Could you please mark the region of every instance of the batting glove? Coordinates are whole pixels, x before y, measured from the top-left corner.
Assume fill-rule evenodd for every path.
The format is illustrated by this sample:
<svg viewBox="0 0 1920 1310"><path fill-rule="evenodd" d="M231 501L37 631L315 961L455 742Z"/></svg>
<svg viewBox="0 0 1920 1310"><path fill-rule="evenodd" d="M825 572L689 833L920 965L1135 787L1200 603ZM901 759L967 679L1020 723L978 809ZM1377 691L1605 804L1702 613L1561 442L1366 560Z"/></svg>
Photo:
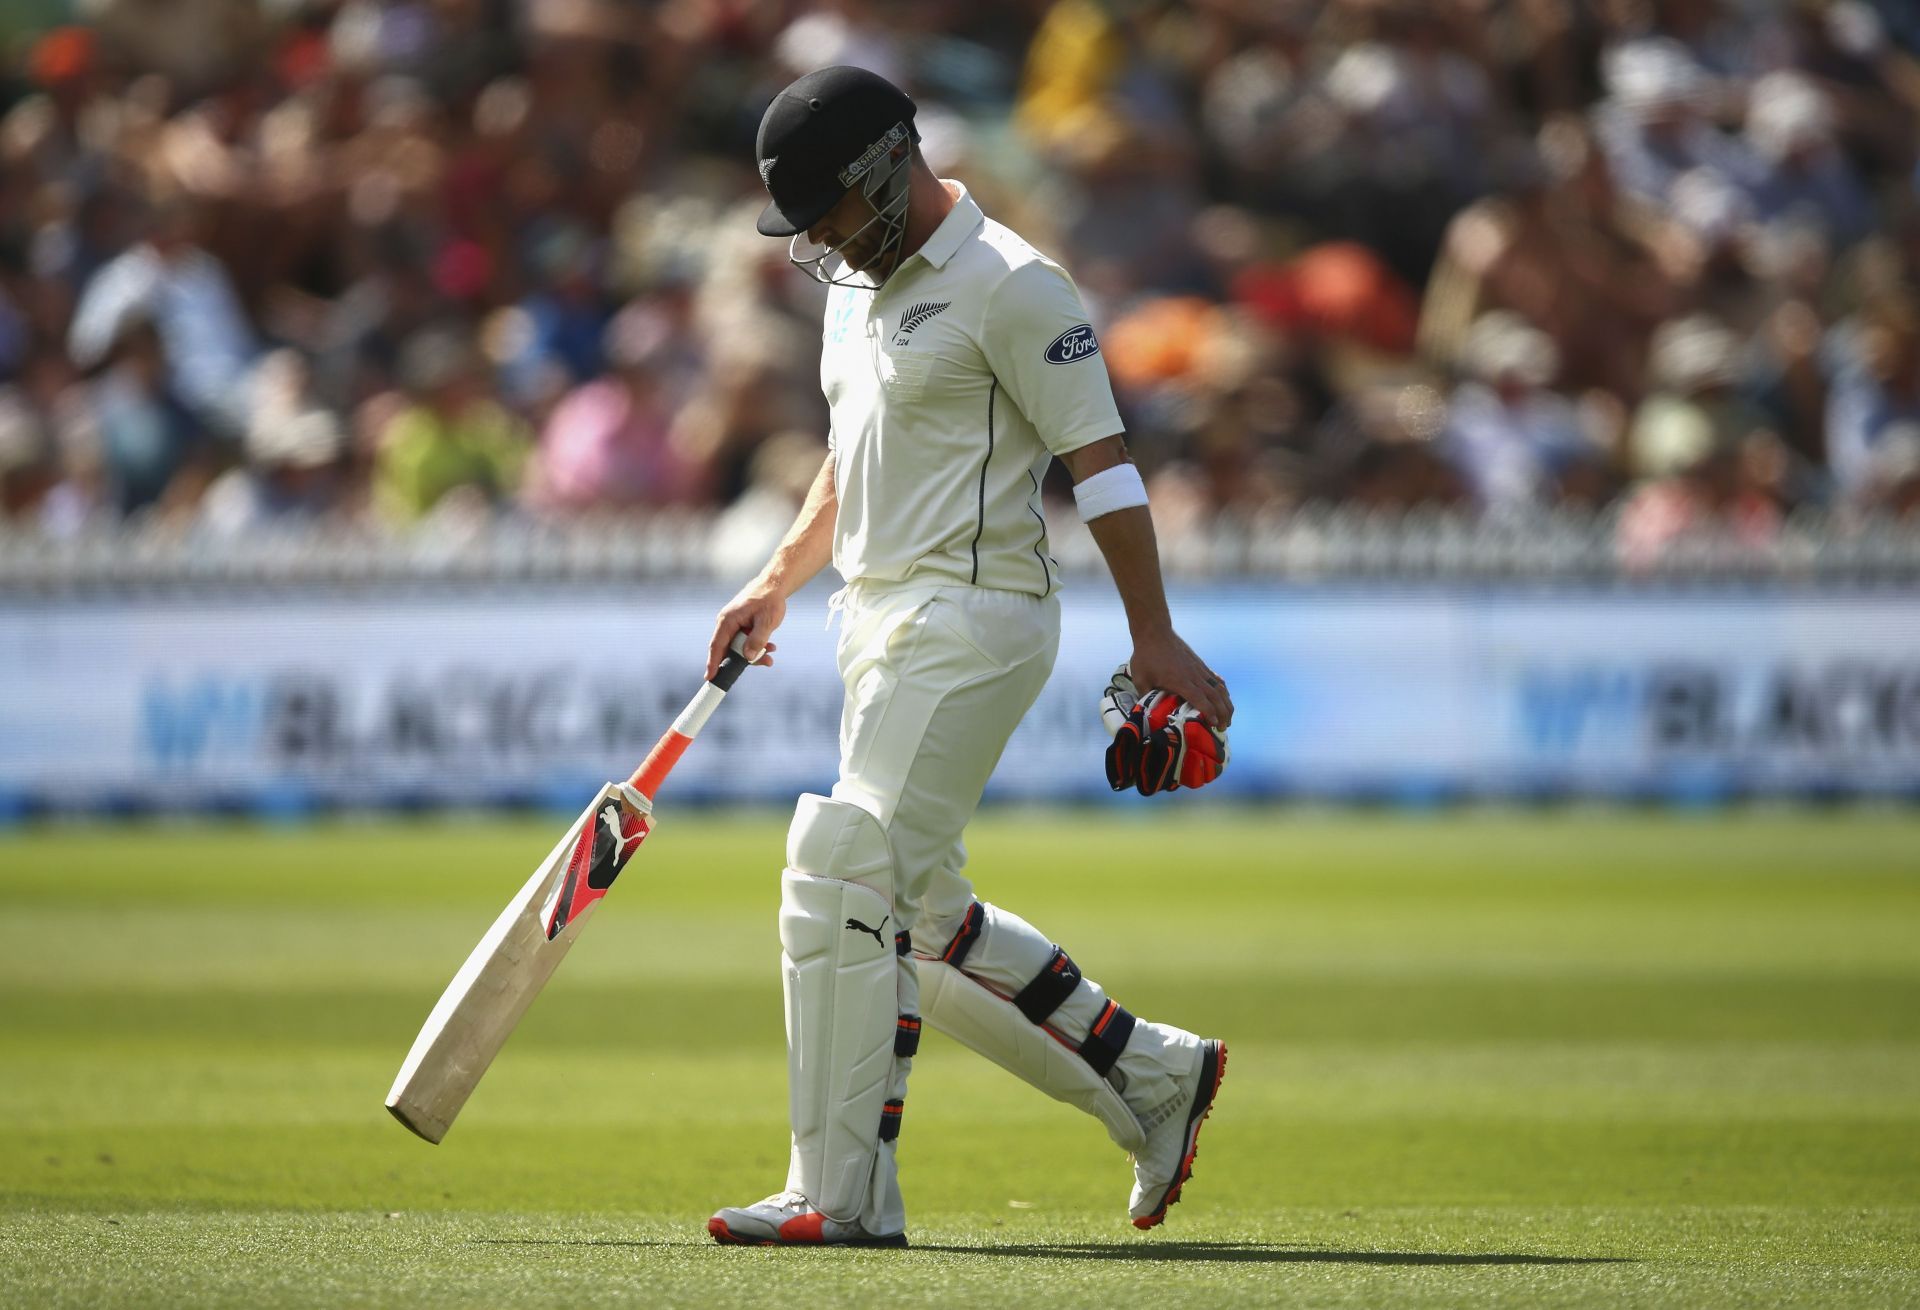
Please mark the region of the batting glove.
<svg viewBox="0 0 1920 1310"><path fill-rule="evenodd" d="M1108 782L1115 792L1132 786L1143 795L1203 786L1219 777L1229 759L1226 734L1209 726L1198 712L1174 694L1156 688L1141 696L1125 663L1117 669L1101 700L1102 722L1114 739L1105 754Z"/></svg>

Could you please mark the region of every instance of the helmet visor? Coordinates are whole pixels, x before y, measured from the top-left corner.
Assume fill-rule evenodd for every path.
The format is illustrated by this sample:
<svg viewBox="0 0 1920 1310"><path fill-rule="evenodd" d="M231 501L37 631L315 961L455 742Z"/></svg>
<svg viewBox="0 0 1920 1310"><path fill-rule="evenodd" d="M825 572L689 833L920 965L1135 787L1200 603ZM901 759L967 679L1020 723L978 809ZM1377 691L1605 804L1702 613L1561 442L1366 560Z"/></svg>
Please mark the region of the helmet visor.
<svg viewBox="0 0 1920 1310"><path fill-rule="evenodd" d="M789 260L814 280L830 285L881 285L893 270L905 231L909 192L909 154L904 151L883 169L872 170L859 188L870 206L870 215L857 229L831 245L813 242L808 235L811 222L790 237Z"/></svg>

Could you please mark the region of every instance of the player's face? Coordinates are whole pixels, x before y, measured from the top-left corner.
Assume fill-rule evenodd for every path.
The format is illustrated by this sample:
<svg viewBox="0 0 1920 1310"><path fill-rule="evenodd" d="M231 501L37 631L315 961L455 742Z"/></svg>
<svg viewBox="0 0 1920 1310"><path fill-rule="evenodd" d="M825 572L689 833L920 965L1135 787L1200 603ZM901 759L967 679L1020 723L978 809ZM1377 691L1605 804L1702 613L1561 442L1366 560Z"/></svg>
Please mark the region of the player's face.
<svg viewBox="0 0 1920 1310"><path fill-rule="evenodd" d="M849 269L856 272L867 271L869 262L875 258L884 239L886 225L874 221L877 215L873 205L857 187L848 191L828 214L807 230L808 241L831 248L842 257Z"/></svg>

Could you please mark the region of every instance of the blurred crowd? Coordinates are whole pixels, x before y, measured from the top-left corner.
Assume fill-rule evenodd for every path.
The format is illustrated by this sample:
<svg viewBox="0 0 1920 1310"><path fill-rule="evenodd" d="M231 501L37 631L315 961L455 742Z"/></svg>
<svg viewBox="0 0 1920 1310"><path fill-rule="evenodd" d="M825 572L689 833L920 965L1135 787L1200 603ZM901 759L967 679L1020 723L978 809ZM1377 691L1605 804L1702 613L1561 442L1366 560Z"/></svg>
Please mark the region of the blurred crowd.
<svg viewBox="0 0 1920 1310"><path fill-rule="evenodd" d="M822 290L787 265L785 245L755 235L754 127L774 91L799 72L834 62L875 68L915 94L927 159L1074 272L1088 300L1164 533L1275 519L1308 502L1506 514L1552 506L1616 507L1623 550L1645 553L1705 522L1763 541L1796 508L1920 516L1920 6L1900 0L788 0L43 0L0 19L0 522L58 539L135 518L226 538L298 521L357 531L610 515L713 514L744 560L781 531L826 449L816 370Z"/></svg>

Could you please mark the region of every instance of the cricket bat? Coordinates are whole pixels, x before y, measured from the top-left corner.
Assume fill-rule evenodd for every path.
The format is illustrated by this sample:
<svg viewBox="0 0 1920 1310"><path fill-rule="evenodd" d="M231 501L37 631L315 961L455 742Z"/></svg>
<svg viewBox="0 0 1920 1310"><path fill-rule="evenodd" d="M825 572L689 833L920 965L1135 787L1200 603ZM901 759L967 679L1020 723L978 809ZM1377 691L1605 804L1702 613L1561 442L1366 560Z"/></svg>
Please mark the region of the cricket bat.
<svg viewBox="0 0 1920 1310"><path fill-rule="evenodd" d="M653 796L748 664L741 633L717 669L625 783L608 783L576 820L481 939L436 1004L403 1063L385 1102L389 1112L410 1130L431 1143L439 1143L517 1024L572 946L601 899L652 828Z"/></svg>

